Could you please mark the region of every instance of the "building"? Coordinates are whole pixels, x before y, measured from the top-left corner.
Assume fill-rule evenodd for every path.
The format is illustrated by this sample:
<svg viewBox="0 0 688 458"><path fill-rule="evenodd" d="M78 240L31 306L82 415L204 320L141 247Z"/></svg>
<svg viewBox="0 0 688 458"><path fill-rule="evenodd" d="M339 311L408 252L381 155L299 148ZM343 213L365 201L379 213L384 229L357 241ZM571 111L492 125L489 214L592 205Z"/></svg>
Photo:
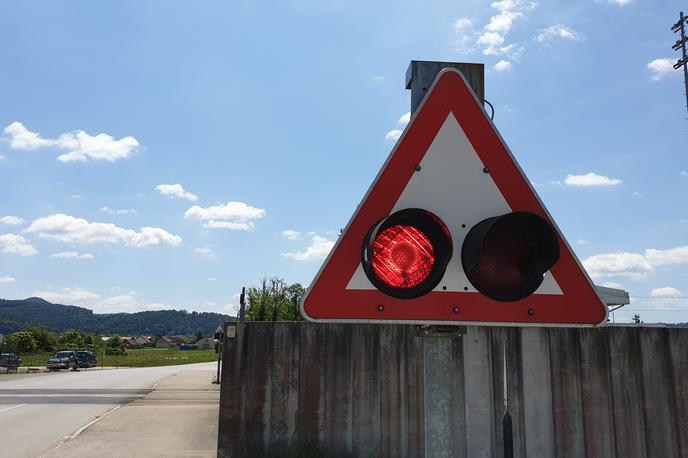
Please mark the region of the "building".
<svg viewBox="0 0 688 458"><path fill-rule="evenodd" d="M174 346L171 340L166 336L163 336L155 342L155 347L158 348L173 348Z"/></svg>
<svg viewBox="0 0 688 458"><path fill-rule="evenodd" d="M210 337L206 337L199 340L195 343L199 350L203 350L214 349L217 341L214 339Z"/></svg>
<svg viewBox="0 0 688 458"><path fill-rule="evenodd" d="M181 345L185 343L184 339L179 336L162 336L155 344L155 348L177 348Z"/></svg>
<svg viewBox="0 0 688 458"><path fill-rule="evenodd" d="M154 345L153 340L149 337L151 336L142 336L144 335L140 336L135 339L137 343L140 347L149 347Z"/></svg>
<svg viewBox="0 0 688 458"><path fill-rule="evenodd" d="M124 344L127 348L138 348L139 344L137 343L136 339L129 337L122 337L122 340Z"/></svg>

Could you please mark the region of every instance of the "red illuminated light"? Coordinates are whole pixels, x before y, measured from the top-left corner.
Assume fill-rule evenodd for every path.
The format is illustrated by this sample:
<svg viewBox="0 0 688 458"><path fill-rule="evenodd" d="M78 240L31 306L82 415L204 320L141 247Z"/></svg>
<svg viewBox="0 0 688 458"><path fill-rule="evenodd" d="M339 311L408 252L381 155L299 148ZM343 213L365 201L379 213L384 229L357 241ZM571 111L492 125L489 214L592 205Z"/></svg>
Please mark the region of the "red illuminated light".
<svg viewBox="0 0 688 458"><path fill-rule="evenodd" d="M395 225L378 233L373 242L373 250L371 262L373 270L379 279L386 284L394 288L406 289L416 287L427 279L432 272L435 261L435 257L433 247L428 237L421 231L413 226Z"/></svg>
<svg viewBox="0 0 688 458"><path fill-rule="evenodd" d="M452 243L449 231L439 217L424 209L410 208L395 212L373 227L366 236L362 248L362 266L367 277L377 289L395 298L408 299L419 297L433 290L442 279L452 254Z"/></svg>

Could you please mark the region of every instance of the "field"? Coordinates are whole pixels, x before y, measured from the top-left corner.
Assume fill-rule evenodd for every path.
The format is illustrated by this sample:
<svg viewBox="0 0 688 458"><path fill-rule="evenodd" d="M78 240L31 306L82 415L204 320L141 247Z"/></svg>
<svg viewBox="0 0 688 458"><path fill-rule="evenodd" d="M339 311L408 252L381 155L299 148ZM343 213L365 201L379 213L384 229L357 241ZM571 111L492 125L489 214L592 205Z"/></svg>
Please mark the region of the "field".
<svg viewBox="0 0 688 458"><path fill-rule="evenodd" d="M197 363L213 361L217 361L217 355L214 350L184 350L147 348L149 349L133 349L127 350L127 355L105 355L101 352L97 352L98 367L143 367L162 366ZM41 367L46 367L48 359L53 355L46 353L40 353L32 355L25 354L21 355L22 361L22 366Z"/></svg>

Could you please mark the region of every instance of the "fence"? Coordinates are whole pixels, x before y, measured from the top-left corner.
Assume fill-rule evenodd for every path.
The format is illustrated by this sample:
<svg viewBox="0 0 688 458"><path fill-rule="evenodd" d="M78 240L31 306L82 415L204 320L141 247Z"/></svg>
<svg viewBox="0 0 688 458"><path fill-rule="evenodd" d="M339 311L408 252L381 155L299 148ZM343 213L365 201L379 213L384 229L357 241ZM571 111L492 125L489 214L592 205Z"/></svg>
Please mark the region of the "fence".
<svg viewBox="0 0 688 458"><path fill-rule="evenodd" d="M466 335L451 337L419 337L412 326L250 322L241 324L235 338L226 338L224 347L218 452L219 457L252 456L389 456L504 457L503 419L505 391L513 426L513 452L515 457L688 457L688 330L645 327L612 327L596 329L468 328Z"/></svg>

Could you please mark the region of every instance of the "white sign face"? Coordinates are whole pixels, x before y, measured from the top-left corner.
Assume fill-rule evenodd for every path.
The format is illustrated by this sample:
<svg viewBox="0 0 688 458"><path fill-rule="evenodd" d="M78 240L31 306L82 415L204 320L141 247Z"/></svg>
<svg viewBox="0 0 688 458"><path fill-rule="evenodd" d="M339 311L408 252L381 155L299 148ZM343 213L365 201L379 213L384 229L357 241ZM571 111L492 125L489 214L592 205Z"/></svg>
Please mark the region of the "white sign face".
<svg viewBox="0 0 688 458"><path fill-rule="evenodd" d="M226 329L227 330L227 334L226 337L229 338L235 338L236 336L236 325L228 325Z"/></svg>

